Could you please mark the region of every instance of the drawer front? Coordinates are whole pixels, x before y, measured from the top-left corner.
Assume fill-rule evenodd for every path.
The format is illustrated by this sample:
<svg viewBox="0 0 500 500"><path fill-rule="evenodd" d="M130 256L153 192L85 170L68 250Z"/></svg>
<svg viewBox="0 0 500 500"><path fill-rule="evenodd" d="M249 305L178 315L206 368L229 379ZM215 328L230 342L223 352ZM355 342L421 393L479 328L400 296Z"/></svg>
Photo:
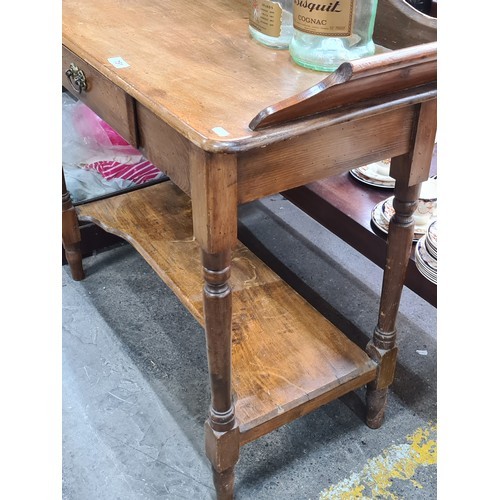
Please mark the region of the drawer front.
<svg viewBox="0 0 500 500"><path fill-rule="evenodd" d="M85 61L63 46L62 51L62 84L65 89L88 106L133 146L137 148L137 132L135 120L134 101L130 96ZM69 78L66 73L72 64L84 73L85 89L80 85L78 76Z"/></svg>

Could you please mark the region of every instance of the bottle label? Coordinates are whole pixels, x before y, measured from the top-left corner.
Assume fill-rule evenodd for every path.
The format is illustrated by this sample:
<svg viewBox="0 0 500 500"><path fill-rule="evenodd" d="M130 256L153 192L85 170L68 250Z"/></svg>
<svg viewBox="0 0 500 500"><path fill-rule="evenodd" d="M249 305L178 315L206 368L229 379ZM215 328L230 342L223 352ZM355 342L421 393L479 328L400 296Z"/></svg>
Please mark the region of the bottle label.
<svg viewBox="0 0 500 500"><path fill-rule="evenodd" d="M354 8L355 0L317 0L313 1L303 0L294 0L293 13L293 22L294 28L302 32L315 35L341 37L346 37L352 34L354 15Z"/></svg>
<svg viewBox="0 0 500 500"><path fill-rule="evenodd" d="M250 6L249 23L251 27L268 36L275 37L279 37L281 33L282 13L281 5L277 2L265 0L252 0Z"/></svg>

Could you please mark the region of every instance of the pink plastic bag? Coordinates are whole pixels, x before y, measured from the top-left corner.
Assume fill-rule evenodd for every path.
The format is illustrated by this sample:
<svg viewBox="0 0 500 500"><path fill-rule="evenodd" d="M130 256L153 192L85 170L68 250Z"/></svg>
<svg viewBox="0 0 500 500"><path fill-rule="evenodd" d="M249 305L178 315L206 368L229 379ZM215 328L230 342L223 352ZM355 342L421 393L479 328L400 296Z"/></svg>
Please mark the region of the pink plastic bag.
<svg viewBox="0 0 500 500"><path fill-rule="evenodd" d="M79 168L96 171L104 180L121 179L138 185L160 177L164 175L153 164L143 157L142 153L131 145L110 126L81 101L76 101L71 98L66 98L63 102L63 106L66 128L72 129L71 133L67 132L68 141L63 142L63 149Z"/></svg>
<svg viewBox="0 0 500 500"><path fill-rule="evenodd" d="M73 123L76 130L80 135L88 141L93 141L97 144L104 147L113 146L122 146L123 148L120 152L124 154L140 155L140 152L133 147L110 126L88 107L79 101L75 106L73 114Z"/></svg>

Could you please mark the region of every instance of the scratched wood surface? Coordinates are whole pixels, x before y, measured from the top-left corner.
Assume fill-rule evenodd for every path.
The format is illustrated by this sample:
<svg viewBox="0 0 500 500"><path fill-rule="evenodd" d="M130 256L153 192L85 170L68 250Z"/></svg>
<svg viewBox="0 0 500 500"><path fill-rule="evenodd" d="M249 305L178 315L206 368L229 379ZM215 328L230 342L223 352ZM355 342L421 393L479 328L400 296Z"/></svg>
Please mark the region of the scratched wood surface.
<svg viewBox="0 0 500 500"><path fill-rule="evenodd" d="M243 444L335 398L367 383L375 378L375 364L368 356L322 316L244 246L240 242L234 251L230 283L233 288L233 324L232 328L233 388L236 395L236 414ZM85 220L91 220L105 229L124 238L134 246L201 324L203 324L202 280L199 245L193 238L191 204L189 198L170 181L140 190L78 207L79 217Z"/></svg>

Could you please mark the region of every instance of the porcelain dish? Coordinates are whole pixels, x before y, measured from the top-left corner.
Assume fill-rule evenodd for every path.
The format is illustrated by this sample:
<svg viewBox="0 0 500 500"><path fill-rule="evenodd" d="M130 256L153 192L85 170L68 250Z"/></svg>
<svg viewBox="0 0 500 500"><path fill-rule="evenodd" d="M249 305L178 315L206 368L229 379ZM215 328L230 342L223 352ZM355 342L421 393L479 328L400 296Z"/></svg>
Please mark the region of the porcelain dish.
<svg viewBox="0 0 500 500"><path fill-rule="evenodd" d="M354 169L350 170L351 175L359 181L372 186L388 189L393 189L395 185L395 179L394 179L388 175L390 164L390 160L384 160L382 161L373 163Z"/></svg>
<svg viewBox="0 0 500 500"><path fill-rule="evenodd" d="M427 236L423 235L418 241L415 248L415 263L417 268L421 274L433 283L437 285L437 259L434 259L428 252L426 246L426 240Z"/></svg>

